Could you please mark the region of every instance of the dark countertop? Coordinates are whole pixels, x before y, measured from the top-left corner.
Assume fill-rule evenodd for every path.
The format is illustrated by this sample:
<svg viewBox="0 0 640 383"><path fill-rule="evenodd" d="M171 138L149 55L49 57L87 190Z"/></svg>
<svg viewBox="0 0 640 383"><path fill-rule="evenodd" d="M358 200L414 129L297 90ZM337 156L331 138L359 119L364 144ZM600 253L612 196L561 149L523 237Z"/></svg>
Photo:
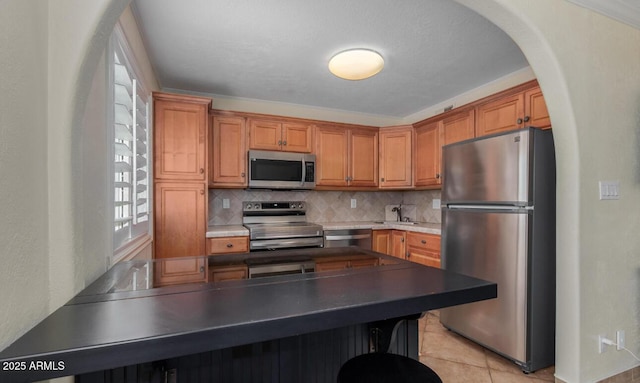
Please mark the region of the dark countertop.
<svg viewBox="0 0 640 383"><path fill-rule="evenodd" d="M496 284L409 262L398 260L396 264L358 269L350 269L204 284L167 287L147 290L101 293L96 286L107 286L109 277L119 273L116 267L0 353L1 368L7 366L6 362L25 362L27 371L17 372L0 369L0 381L29 381L101 370L301 334L419 313L434 309L497 297ZM378 253L351 248L323 249L271 252L269 257L364 255L387 257ZM216 262L241 261L241 257L260 258L254 253L214 257ZM44 371L30 371L34 361L54 362ZM51 370L51 366L59 366L59 361L64 363L64 369Z"/></svg>

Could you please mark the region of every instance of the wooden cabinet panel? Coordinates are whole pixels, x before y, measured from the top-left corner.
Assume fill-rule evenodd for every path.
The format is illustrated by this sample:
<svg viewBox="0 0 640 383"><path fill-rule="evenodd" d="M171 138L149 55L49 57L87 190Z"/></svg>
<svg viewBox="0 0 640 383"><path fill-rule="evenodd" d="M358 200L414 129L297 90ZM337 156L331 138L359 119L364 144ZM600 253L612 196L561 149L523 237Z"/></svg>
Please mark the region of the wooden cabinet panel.
<svg viewBox="0 0 640 383"><path fill-rule="evenodd" d="M440 236L431 234L412 232L408 232L406 237L407 241L407 259L414 262L434 267L440 267Z"/></svg>
<svg viewBox="0 0 640 383"><path fill-rule="evenodd" d="M199 258L173 259L162 260L156 261L154 273L154 286L157 287L169 285L196 283L207 283L207 267L206 258L201 257Z"/></svg>
<svg viewBox="0 0 640 383"><path fill-rule="evenodd" d="M246 173L247 169L246 128L245 117L212 116L212 121L211 148L212 153L211 158L211 167L210 186L217 187L241 188L246 187L247 183Z"/></svg>
<svg viewBox="0 0 640 383"><path fill-rule="evenodd" d="M266 150L280 150L282 145L282 124L278 122L249 119L249 149Z"/></svg>
<svg viewBox="0 0 640 383"><path fill-rule="evenodd" d="M348 166L348 143L349 131L337 128L321 127L316 130L316 186L347 186Z"/></svg>
<svg viewBox="0 0 640 383"><path fill-rule="evenodd" d="M249 119L249 149L300 152L308 153L312 151L312 126L301 123L274 121L255 119Z"/></svg>
<svg viewBox="0 0 640 383"><path fill-rule="evenodd" d="M391 234L392 230L372 230L372 250L378 252L389 255L391 255Z"/></svg>
<svg viewBox="0 0 640 383"><path fill-rule="evenodd" d="M245 236L239 236L237 237L230 237L208 238L207 241L207 253L210 254L243 253L250 251L249 250L249 238Z"/></svg>
<svg viewBox="0 0 640 383"><path fill-rule="evenodd" d="M551 122L545 101L540 87L536 87L525 92L524 96L525 108L525 121L524 125L543 129L547 129L551 128Z"/></svg>
<svg viewBox="0 0 640 383"><path fill-rule="evenodd" d="M160 182L155 184L155 208L154 215L155 219L154 258L169 258L189 256L200 256L205 255L206 213L207 200L206 185L202 183L180 183Z"/></svg>
<svg viewBox="0 0 640 383"><path fill-rule="evenodd" d="M349 169L348 182L349 186L360 187L376 187L378 184L378 132L370 130L351 130L349 138Z"/></svg>
<svg viewBox="0 0 640 383"><path fill-rule="evenodd" d="M226 265L222 266L212 266L210 269L209 282L219 282L231 280L239 280L248 278L248 269L246 265Z"/></svg>
<svg viewBox="0 0 640 383"><path fill-rule="evenodd" d="M164 179L202 181L206 181L206 154L207 121L208 106L211 100L186 96L172 95L154 93L154 179Z"/></svg>
<svg viewBox="0 0 640 383"><path fill-rule="evenodd" d="M478 106L477 111L476 131L478 136L480 136L517 129L521 127L519 120L523 118L524 114L524 96L521 92L513 95L504 97L492 102Z"/></svg>
<svg viewBox="0 0 640 383"><path fill-rule="evenodd" d="M399 230L392 230L391 237L391 255L398 258L406 259L406 232Z"/></svg>
<svg viewBox="0 0 640 383"><path fill-rule="evenodd" d="M413 126L396 128L385 128L380 131L379 159L379 166L380 188L406 188L412 186L412 146Z"/></svg>
<svg viewBox="0 0 640 383"><path fill-rule="evenodd" d="M414 186L420 186L441 185L441 171L442 125L441 121L436 121L427 125L416 128L415 133L416 147L415 160L415 175Z"/></svg>
<svg viewBox="0 0 640 383"><path fill-rule="evenodd" d="M443 125L443 134L444 138L442 146L465 140L470 139L475 137L475 110L468 110L445 118L442 123Z"/></svg>
<svg viewBox="0 0 640 383"><path fill-rule="evenodd" d="M310 153L312 150L312 146L313 130L311 126L303 124L289 123L282 123L282 139L283 143L282 150L292 152L299 152Z"/></svg>
<svg viewBox="0 0 640 383"><path fill-rule="evenodd" d="M315 270L319 272L326 271L340 270L352 268L356 268L371 267L377 266L379 261L377 257L368 257L364 258L360 257L347 257L332 258L326 259L320 258L315 260L316 265Z"/></svg>
<svg viewBox="0 0 640 383"><path fill-rule="evenodd" d="M316 262L315 270L318 272L338 270L348 269L349 265L349 260L333 260L331 261L326 261Z"/></svg>

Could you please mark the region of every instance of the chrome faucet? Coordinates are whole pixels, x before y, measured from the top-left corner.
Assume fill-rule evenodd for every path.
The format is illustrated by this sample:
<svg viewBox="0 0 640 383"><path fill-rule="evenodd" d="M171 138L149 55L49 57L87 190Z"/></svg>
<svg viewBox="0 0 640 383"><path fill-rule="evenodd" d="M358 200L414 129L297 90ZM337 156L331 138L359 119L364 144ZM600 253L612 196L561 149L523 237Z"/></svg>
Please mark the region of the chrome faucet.
<svg viewBox="0 0 640 383"><path fill-rule="evenodd" d="M391 210L391 211L396 213L398 223L402 221L401 209L401 205L396 206L398 207L393 207Z"/></svg>

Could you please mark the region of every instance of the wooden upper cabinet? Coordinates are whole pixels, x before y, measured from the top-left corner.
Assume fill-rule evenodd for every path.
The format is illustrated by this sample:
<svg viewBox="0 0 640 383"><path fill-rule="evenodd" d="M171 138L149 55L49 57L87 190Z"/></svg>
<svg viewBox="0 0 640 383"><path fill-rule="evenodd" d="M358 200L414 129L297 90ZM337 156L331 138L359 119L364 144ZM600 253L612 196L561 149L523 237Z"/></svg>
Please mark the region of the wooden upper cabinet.
<svg viewBox="0 0 640 383"><path fill-rule="evenodd" d="M320 127L316 129L316 151L316 186L339 186L346 187L348 184L348 179L349 133L346 129L327 127Z"/></svg>
<svg viewBox="0 0 640 383"><path fill-rule="evenodd" d="M255 119L249 119L249 148L259 150L268 150L311 153L312 149L312 126L301 123L275 121Z"/></svg>
<svg viewBox="0 0 640 383"><path fill-rule="evenodd" d="M525 108L525 126L530 126L543 129L547 129L551 128L551 122L545 101L540 87L536 87L525 92L524 96Z"/></svg>
<svg viewBox="0 0 640 383"><path fill-rule="evenodd" d="M441 184L441 163L442 121L435 121L415 129L415 173L414 186L428 186Z"/></svg>
<svg viewBox="0 0 640 383"><path fill-rule="evenodd" d="M521 125L524 114L524 96L522 92L514 95L507 96L491 102L478 106L477 108L476 131L478 136L488 135L495 133L517 129L522 127Z"/></svg>
<svg viewBox="0 0 640 383"><path fill-rule="evenodd" d="M380 133L379 156L379 166L380 188L407 188L412 186L412 148L413 126L403 126L404 127L381 128Z"/></svg>
<svg viewBox="0 0 640 383"><path fill-rule="evenodd" d="M377 130L353 129L349 131L349 166L348 185L355 187L377 187L378 183L378 134Z"/></svg>
<svg viewBox="0 0 640 383"><path fill-rule="evenodd" d="M244 117L228 116L212 116L212 132L210 140L211 153L210 157L211 161L210 170L211 168L210 183L211 187L243 188L247 186L247 179L246 175L247 169L246 121Z"/></svg>
<svg viewBox="0 0 640 383"><path fill-rule="evenodd" d="M376 187L378 176L378 129L366 129L323 126L316 128L315 136L316 170L316 186L357 187Z"/></svg>
<svg viewBox="0 0 640 383"><path fill-rule="evenodd" d="M534 127L544 129L552 128L546 104L540 88L535 82L526 84L504 92L503 96L492 97L493 101L478 105L476 108L476 135L479 136L506 131L527 127Z"/></svg>
<svg viewBox="0 0 640 383"><path fill-rule="evenodd" d="M160 180L176 180L205 181L207 176L207 147L206 143L208 122L208 110L212 99L161 93L154 93L154 178Z"/></svg>
<svg viewBox="0 0 640 383"><path fill-rule="evenodd" d="M442 145L446 145L474 138L475 136L475 111L472 109L451 115L443 119L442 123L443 129L443 136L444 140Z"/></svg>

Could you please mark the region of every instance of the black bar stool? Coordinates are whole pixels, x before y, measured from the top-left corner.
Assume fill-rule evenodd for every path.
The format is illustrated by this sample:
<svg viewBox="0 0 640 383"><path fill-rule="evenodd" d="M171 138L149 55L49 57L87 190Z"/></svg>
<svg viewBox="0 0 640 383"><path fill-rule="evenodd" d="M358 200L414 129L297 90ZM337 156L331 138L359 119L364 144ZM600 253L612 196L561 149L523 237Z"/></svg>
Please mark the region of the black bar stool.
<svg viewBox="0 0 640 383"><path fill-rule="evenodd" d="M373 323L370 329L371 342L374 352L354 357L343 364L338 372L337 383L442 383L442 381L434 371L420 362L405 356L389 353L390 346L396 335L397 329L404 319L395 319Z"/></svg>

